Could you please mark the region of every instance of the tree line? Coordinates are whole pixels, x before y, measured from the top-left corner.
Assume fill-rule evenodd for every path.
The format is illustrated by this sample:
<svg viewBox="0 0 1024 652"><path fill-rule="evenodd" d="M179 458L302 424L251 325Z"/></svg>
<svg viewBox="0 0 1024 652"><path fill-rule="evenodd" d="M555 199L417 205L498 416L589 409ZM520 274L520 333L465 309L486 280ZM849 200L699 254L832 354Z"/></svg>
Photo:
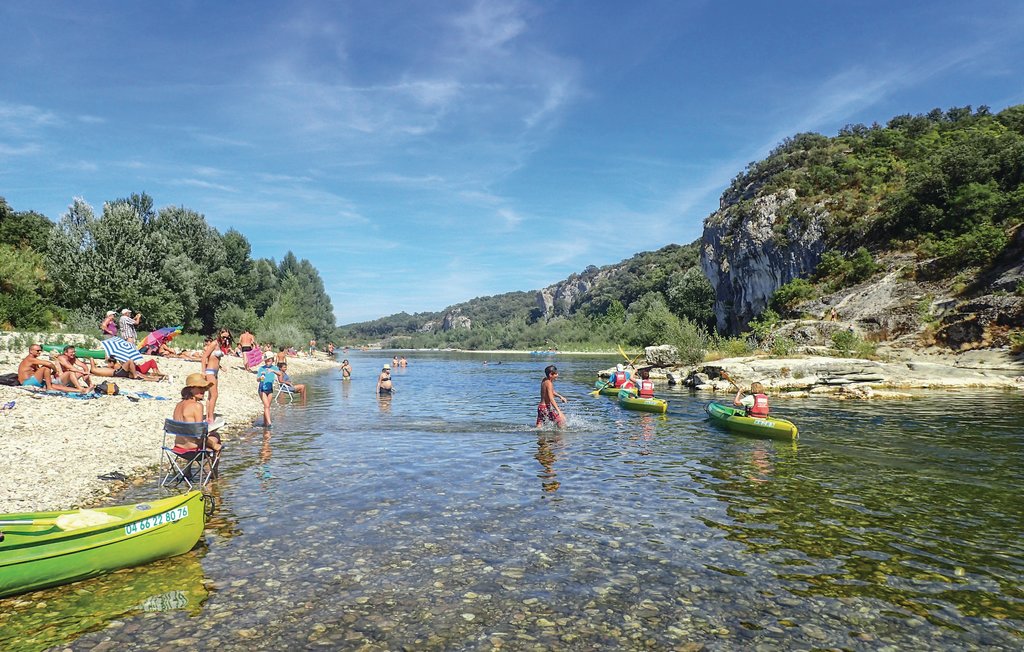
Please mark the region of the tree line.
<svg viewBox="0 0 1024 652"><path fill-rule="evenodd" d="M99 215L82 199L77 197L56 223L34 211L16 211L0 198L0 326L11 329L49 329L56 321L73 330L92 333L106 311L128 307L143 314L143 327L156 328L174 325L205 334L219 328L252 329L260 340L299 346L313 337L326 340L333 334L335 323L332 304L317 270L307 259L298 260L289 250L278 264L274 259L252 258L250 241L234 228L222 234L208 223L202 214L179 205L155 210L152 198L144 193L105 202Z"/></svg>

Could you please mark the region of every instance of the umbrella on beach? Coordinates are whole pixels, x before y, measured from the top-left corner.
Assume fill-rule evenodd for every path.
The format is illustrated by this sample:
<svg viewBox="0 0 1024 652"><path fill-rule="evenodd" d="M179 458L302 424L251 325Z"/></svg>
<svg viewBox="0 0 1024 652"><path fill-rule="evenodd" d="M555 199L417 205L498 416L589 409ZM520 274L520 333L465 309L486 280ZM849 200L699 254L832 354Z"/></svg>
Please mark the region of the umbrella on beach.
<svg viewBox="0 0 1024 652"><path fill-rule="evenodd" d="M119 337L113 337L102 341L100 345L106 353L106 357L114 359L123 362L127 360L131 360L135 362L143 362L143 357L133 345L124 339Z"/></svg>
<svg viewBox="0 0 1024 652"><path fill-rule="evenodd" d="M156 348L162 344L168 342L181 332L182 326L172 326L158 329L151 332L143 339L139 346L140 351L143 347L150 346Z"/></svg>

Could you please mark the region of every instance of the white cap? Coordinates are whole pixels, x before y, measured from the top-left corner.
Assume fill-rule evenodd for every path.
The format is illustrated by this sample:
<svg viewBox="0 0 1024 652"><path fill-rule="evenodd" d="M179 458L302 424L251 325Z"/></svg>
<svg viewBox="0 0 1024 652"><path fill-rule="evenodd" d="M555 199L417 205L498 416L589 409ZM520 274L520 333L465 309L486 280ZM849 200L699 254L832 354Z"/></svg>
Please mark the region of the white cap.
<svg viewBox="0 0 1024 652"><path fill-rule="evenodd" d="M106 315L110 316L116 314L115 311L111 310L106 311Z"/></svg>
<svg viewBox="0 0 1024 652"><path fill-rule="evenodd" d="M132 311L128 308L124 308L123 310L122 308L121 314L130 314L131 312Z"/></svg>
<svg viewBox="0 0 1024 652"><path fill-rule="evenodd" d="M624 369L623 365L620 362L616 367L616 371L623 371Z"/></svg>

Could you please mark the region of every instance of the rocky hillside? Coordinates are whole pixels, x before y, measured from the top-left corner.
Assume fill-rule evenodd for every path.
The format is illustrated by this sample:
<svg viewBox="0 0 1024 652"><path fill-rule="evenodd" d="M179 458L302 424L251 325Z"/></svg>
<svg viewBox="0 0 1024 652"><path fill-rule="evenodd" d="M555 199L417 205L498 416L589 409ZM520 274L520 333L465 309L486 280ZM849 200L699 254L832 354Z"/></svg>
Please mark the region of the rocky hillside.
<svg viewBox="0 0 1024 652"><path fill-rule="evenodd" d="M701 242L701 265L715 292L714 312L719 331L738 334L768 309L792 320L783 330L802 343L816 343L837 327L852 328L870 339L906 347L936 344L962 349L1009 345L1011 335L1024 325L1024 108L1018 105L993 116L984 107L973 113L969 108L894 118L886 127L853 125L832 138L806 133L786 141L764 160L751 164L723 194L719 210L707 217Z"/></svg>

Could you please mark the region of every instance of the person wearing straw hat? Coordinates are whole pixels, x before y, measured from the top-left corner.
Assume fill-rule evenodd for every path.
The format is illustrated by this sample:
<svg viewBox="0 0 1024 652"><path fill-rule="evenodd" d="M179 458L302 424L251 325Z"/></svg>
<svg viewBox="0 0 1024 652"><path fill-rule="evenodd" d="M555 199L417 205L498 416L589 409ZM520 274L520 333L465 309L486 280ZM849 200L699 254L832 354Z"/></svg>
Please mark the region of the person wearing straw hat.
<svg viewBox="0 0 1024 652"><path fill-rule="evenodd" d="M187 376L184 386L181 391L181 400L176 406L173 413L172 420L186 422L203 422L205 418L202 402L204 395L210 388L212 384L202 373L192 373ZM196 439L187 437L176 437L174 445L186 448L197 448ZM210 432L207 437L208 446L217 453L221 448L221 442L217 434Z"/></svg>

